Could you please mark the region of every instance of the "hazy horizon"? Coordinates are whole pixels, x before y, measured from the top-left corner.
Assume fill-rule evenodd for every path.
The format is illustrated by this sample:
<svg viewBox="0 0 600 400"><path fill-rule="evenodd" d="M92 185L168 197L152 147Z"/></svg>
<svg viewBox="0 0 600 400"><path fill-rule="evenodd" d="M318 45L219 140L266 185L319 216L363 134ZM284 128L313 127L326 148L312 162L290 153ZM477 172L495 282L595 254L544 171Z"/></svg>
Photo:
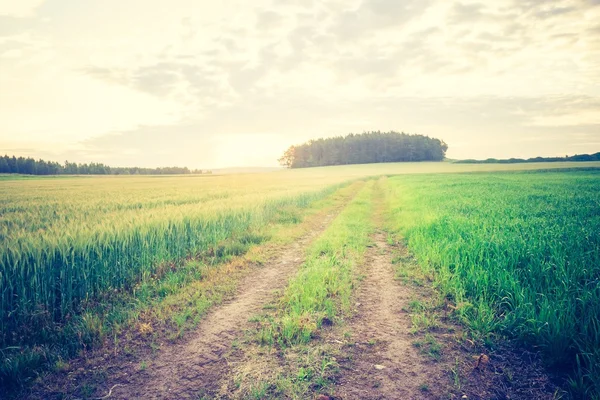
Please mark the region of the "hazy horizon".
<svg viewBox="0 0 600 400"><path fill-rule="evenodd" d="M414 133L443 139L449 146L448 159L523 158L594 153L600 150L600 0L453 1L417 0L302 1L298 0L208 3L191 0L82 2L75 0L0 0L0 154L84 163L100 162L113 166L153 167L179 165L191 168L274 167L286 147L312 139L375 130Z"/></svg>

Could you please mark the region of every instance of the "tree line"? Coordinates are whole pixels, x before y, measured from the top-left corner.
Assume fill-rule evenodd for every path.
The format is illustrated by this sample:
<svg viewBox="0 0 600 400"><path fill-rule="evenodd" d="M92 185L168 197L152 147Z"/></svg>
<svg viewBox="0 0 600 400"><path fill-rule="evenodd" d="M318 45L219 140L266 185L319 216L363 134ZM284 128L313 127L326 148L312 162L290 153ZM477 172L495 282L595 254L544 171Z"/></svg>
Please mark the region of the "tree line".
<svg viewBox="0 0 600 400"><path fill-rule="evenodd" d="M78 163L66 161L62 164L53 161L37 160L30 158L18 157L6 155L0 158L0 173L12 173L34 175L132 175L136 174L143 175L194 174L211 173L211 171L191 170L186 167L140 168L142 167L112 167L99 163Z"/></svg>
<svg viewBox="0 0 600 400"><path fill-rule="evenodd" d="M592 154L582 154L570 156L566 155L565 157L539 157L524 159L519 158L501 159L489 158L485 160L480 160L470 159L454 161L455 163L472 164L477 164L498 163L502 164L521 163L544 162L554 162L577 161L600 161L600 152Z"/></svg>
<svg viewBox="0 0 600 400"><path fill-rule="evenodd" d="M284 166L291 168L298 168L335 165L393 162L432 161L442 161L448 148L447 144L441 140L422 135L401 133L393 131L387 132L374 131L360 134L352 134L328 138L321 138L288 148L278 161Z"/></svg>

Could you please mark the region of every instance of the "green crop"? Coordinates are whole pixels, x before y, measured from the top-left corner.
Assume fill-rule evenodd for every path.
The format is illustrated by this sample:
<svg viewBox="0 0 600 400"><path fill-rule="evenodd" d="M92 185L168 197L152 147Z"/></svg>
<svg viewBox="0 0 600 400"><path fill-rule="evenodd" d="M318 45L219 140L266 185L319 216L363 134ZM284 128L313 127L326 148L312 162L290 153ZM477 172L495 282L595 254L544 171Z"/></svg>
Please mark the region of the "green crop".
<svg viewBox="0 0 600 400"><path fill-rule="evenodd" d="M596 171L585 172L439 175L395 177L389 180L388 197L393 227L405 235L410 249L416 254L422 267L432 274L443 295L462 305L458 316L483 337L500 332L542 351L550 365L576 372L572 382L584 382L575 388L584 397L600 391L600 173Z"/></svg>

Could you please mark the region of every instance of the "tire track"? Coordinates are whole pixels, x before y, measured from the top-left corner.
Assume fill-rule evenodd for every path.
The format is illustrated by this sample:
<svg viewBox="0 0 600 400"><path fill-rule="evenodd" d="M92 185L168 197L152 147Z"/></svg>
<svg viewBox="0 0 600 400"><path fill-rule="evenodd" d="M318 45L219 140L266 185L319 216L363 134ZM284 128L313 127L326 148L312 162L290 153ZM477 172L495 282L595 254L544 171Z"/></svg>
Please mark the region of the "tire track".
<svg viewBox="0 0 600 400"><path fill-rule="evenodd" d="M430 397L419 389L421 384L434 380L443 374L435 364L425 362L413 345L414 336L410 333L411 321L409 314L405 311L414 291L397 282L394 277L391 252L388 247L384 233L378 231L373 237L373 245L367 253L366 262L368 268L365 272L366 276L357 293L357 313L352 320L350 326L355 343L347 352L351 355L340 365L343 372L335 387L336 398L343 399L422 399Z"/></svg>

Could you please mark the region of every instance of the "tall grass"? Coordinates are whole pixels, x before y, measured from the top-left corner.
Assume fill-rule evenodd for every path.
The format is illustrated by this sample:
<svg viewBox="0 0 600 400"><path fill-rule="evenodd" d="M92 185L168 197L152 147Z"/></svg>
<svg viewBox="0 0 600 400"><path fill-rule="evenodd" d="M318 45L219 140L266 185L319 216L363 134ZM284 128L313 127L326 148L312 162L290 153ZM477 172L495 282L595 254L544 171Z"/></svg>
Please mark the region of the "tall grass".
<svg viewBox="0 0 600 400"><path fill-rule="evenodd" d="M600 172L584 172L458 175L411 177L397 177L389 180L388 195L393 226L405 235L410 249L415 253L423 267L433 274L442 293L457 302L459 314L468 325L485 337L493 332L500 332L542 351L551 366L573 371L571 382L576 394L586 398L600 395L600 190Z"/></svg>

